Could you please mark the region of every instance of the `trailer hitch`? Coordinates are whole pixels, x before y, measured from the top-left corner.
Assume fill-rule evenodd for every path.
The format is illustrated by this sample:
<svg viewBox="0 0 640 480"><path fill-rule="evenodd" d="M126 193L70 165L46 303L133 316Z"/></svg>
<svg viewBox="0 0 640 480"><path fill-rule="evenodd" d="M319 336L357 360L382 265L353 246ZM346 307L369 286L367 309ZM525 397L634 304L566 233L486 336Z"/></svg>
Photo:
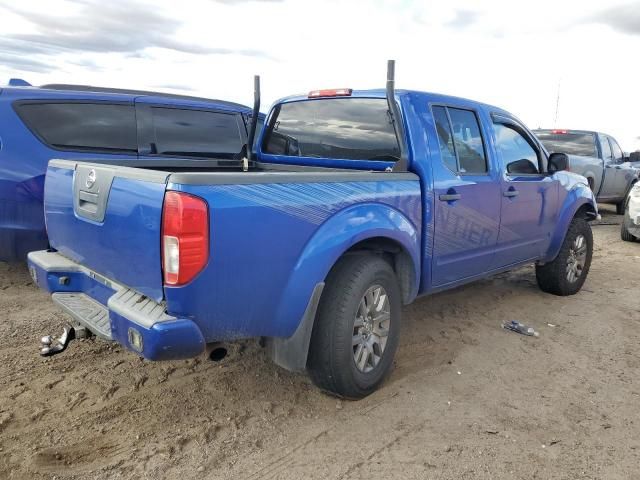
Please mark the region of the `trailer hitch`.
<svg viewBox="0 0 640 480"><path fill-rule="evenodd" d="M63 332L61 336L56 338L50 335L43 336L41 340L40 356L52 356L62 352L66 349L70 342L76 338L76 329L72 326L68 325L63 327Z"/></svg>

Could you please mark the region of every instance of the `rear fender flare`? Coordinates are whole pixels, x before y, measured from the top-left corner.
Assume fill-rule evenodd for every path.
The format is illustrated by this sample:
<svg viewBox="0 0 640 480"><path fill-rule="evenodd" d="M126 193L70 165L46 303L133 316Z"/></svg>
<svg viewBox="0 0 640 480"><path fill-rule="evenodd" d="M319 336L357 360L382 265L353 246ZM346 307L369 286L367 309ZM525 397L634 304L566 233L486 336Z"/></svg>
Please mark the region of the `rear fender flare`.
<svg viewBox="0 0 640 480"><path fill-rule="evenodd" d="M306 364L306 356L318 301L317 286L322 285L331 269L343 254L356 244L368 239L381 237L394 241L401 246L410 257L413 264L413 277L411 299L415 298L419 286L420 270L420 238L419 229L399 211L389 206L369 203L356 205L343 210L334 215L319 228L307 243L295 266L281 297L276 318L282 323L280 327L283 336L268 340L272 343L271 356L278 364L290 370L302 370ZM282 353L283 348L294 350L299 353L294 356ZM287 342L284 338L293 340Z"/></svg>

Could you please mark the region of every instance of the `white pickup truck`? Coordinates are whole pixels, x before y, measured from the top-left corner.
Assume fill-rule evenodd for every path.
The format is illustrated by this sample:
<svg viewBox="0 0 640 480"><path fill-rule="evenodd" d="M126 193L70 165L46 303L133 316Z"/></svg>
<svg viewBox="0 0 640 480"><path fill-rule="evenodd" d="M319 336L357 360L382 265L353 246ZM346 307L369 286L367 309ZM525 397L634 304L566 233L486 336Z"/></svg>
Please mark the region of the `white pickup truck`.
<svg viewBox="0 0 640 480"><path fill-rule="evenodd" d="M622 215L625 210L625 205L628 194L632 187L638 180L639 170L632 166L615 139L608 135L594 131L554 129L540 129L533 131L550 153L558 152L567 154L569 158L569 170L586 177L592 190L596 196L598 202L604 203L615 204L617 213Z"/></svg>

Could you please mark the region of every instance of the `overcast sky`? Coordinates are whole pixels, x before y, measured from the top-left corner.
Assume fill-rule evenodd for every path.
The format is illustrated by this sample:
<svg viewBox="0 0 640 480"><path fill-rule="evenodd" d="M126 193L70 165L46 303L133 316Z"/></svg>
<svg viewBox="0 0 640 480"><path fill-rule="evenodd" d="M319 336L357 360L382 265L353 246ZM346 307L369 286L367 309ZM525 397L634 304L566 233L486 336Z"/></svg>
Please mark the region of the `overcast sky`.
<svg viewBox="0 0 640 480"><path fill-rule="evenodd" d="M467 97L503 107L523 119L530 127L582 128L604 131L618 138L624 150L640 149L640 1L577 1L539 0L534 2L450 0L446 2L407 0L333 1L279 0L157 0L153 2L126 0L0 0L0 85L17 76L35 85L56 82L161 90L252 103L252 74L261 74L263 87L263 112L275 98L318 88L349 87L359 89L384 87L387 58L396 58L397 86ZM556 122L557 91L561 94Z"/></svg>

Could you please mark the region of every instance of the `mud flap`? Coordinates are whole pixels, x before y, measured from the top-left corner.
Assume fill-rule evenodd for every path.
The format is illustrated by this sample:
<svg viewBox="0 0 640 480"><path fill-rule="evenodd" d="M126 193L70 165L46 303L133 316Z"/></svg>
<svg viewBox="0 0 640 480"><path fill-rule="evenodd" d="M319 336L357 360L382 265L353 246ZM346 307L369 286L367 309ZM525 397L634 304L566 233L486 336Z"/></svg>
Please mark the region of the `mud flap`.
<svg viewBox="0 0 640 480"><path fill-rule="evenodd" d="M298 327L292 336L287 338L267 338L267 350L268 354L274 363L287 370L294 372L300 372L306 369L307 358L311 336L318 306L325 285L323 281L315 286L302 319Z"/></svg>

